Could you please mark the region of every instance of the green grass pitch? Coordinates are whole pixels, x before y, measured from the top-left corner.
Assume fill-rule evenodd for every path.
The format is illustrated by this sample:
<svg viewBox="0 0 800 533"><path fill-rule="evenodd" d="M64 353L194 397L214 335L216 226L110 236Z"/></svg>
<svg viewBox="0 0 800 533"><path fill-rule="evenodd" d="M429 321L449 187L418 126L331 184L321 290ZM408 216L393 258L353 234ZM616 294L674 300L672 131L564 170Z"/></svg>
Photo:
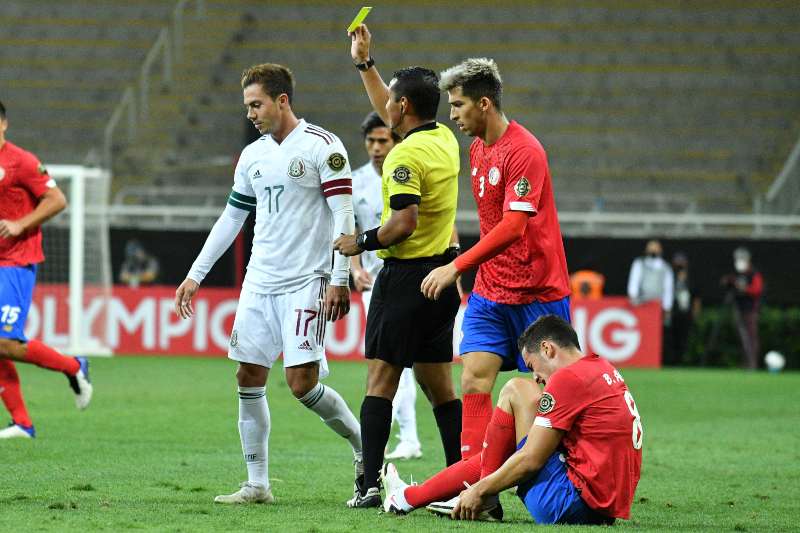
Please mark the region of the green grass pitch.
<svg viewBox="0 0 800 533"><path fill-rule="evenodd" d="M27 401L39 434L35 441L0 441L0 531L145 530L174 531L453 531L458 530L529 531L534 525L518 500L510 493L503 494L506 524L463 524L417 512L404 517L380 515L376 510L348 510L343 505L353 489L349 447L292 397L278 367L272 373L268 394L272 417L270 448L270 475L277 503L271 506L227 507L211 503L215 494L234 491L245 476L236 426L237 404L233 363L223 359L157 358L120 358L92 360L96 397L87 412L77 413L64 377L25 365L19 365ZM798 531L800 516L800 375L687 370L646 371L629 369L623 372L639 406L645 430L643 471L630 521L618 522L616 529L710 531ZM398 465L402 477L423 480L444 464L432 415L424 397L419 393L418 410L424 458ZM352 363L332 363L332 375L325 382L339 390L357 414L364 387L366 366Z"/></svg>

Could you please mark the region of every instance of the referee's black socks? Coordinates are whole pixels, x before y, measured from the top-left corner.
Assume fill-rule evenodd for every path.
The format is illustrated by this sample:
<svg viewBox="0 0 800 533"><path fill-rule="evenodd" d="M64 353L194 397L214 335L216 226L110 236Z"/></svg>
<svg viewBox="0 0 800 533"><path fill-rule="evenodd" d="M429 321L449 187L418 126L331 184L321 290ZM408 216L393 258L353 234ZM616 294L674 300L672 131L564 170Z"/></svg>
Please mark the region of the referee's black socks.
<svg viewBox="0 0 800 533"><path fill-rule="evenodd" d="M390 437L392 410L392 402L385 398L373 396L365 396L360 411L361 434L363 449L363 459L365 476L363 488L364 492L370 488L379 486L379 477L384 457L384 451Z"/></svg>
<svg viewBox="0 0 800 533"><path fill-rule="evenodd" d="M440 434L446 459L447 467L461 460L461 446L460 437L462 425L462 403L460 399L456 399L435 407L433 411ZM363 431L363 422L362 424L362 433Z"/></svg>

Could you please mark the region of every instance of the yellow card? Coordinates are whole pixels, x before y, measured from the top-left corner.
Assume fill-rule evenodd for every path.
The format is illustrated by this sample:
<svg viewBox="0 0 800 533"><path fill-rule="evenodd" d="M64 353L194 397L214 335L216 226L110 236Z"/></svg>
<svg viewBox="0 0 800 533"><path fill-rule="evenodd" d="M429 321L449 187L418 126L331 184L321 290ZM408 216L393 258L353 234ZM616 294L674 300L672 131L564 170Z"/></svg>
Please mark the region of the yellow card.
<svg viewBox="0 0 800 533"><path fill-rule="evenodd" d="M373 7L362 7L348 27L347 32L351 33L361 24L362 24L370 12Z"/></svg>

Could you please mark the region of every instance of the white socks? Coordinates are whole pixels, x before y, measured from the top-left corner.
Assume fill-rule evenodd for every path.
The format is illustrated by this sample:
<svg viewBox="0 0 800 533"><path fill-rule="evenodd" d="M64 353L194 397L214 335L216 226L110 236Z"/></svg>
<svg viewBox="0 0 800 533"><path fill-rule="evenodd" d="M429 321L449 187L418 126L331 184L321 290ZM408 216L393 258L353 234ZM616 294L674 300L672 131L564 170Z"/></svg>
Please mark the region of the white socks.
<svg viewBox="0 0 800 533"><path fill-rule="evenodd" d="M362 449L360 428L360 424L343 399L335 390L319 383L298 401L321 417L325 424L338 434L349 441L356 456L360 457Z"/></svg>
<svg viewBox="0 0 800 533"><path fill-rule="evenodd" d="M404 369L401 375L397 392L393 401L392 417L398 424L400 441L410 444L420 446L417 430L415 405L417 392L416 383L412 369Z"/></svg>
<svg viewBox="0 0 800 533"><path fill-rule="evenodd" d="M268 471L268 440L270 429L270 415L265 394L265 387L239 387L239 430L243 453L248 473L248 481L269 488Z"/></svg>

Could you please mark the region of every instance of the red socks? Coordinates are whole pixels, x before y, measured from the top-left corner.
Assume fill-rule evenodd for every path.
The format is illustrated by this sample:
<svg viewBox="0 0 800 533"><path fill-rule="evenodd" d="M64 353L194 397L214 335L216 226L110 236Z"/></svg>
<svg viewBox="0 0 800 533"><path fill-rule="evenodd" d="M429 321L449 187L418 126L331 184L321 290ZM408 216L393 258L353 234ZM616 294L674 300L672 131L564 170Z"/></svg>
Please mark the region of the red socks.
<svg viewBox="0 0 800 533"><path fill-rule="evenodd" d="M27 343L26 361L40 367L56 371L59 371L69 375L75 375L80 368L80 364L75 358L66 356L60 353L39 341L32 340Z"/></svg>
<svg viewBox="0 0 800 533"><path fill-rule="evenodd" d="M504 411L498 407L491 414L485 433L485 446L477 445L475 449L483 451L444 469L421 485L408 486L403 493L407 503L416 509L436 501L445 501L457 495L466 488L464 481L471 485L494 472L516 451L515 419L513 415ZM466 414L467 398L484 395L465 395L464 404Z"/></svg>
<svg viewBox="0 0 800 533"><path fill-rule="evenodd" d="M486 430L492 415L492 399L490 394L484 393L477 393L475 394L463 394L463 401L462 427L461 438L461 451L462 459L467 459L475 455L480 455Z"/></svg>
<svg viewBox="0 0 800 533"><path fill-rule="evenodd" d="M466 488L464 481L471 485L479 481L480 477L481 464L480 455L476 455L469 459L458 462L441 471L421 485L415 485L407 487L404 492L404 496L408 504L416 508L422 507L436 501L445 501L460 494Z"/></svg>
<svg viewBox="0 0 800 533"><path fill-rule="evenodd" d="M12 361L4 359L0 359L0 397L11 415L13 422L16 424L28 427L32 426L32 422L25 406L21 391L19 377L15 367Z"/></svg>
<svg viewBox="0 0 800 533"><path fill-rule="evenodd" d="M480 478L482 479L497 470L516 450L515 420L513 415L496 406L492 415L491 420L486 430L484 448L481 454L481 471Z"/></svg>

